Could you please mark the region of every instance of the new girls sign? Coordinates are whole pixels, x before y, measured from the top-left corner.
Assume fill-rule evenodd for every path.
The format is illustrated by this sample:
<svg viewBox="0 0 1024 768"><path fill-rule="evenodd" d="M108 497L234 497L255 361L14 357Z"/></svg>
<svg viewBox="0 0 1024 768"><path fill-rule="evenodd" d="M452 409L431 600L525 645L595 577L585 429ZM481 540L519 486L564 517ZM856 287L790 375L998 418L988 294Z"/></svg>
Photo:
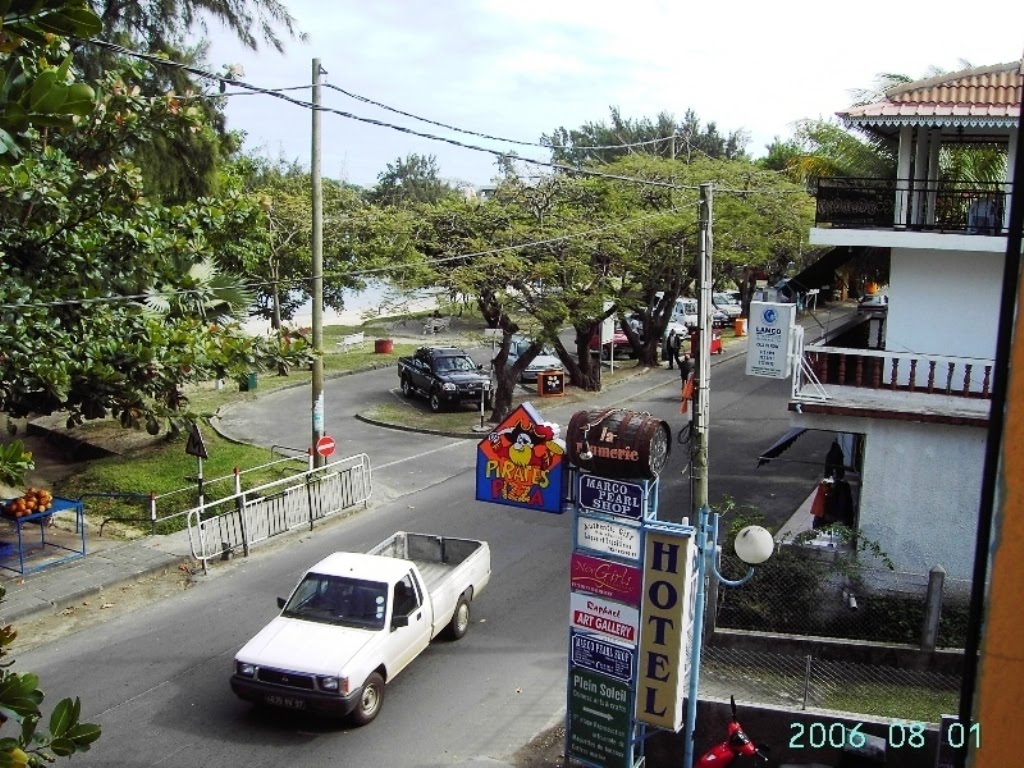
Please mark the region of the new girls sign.
<svg viewBox="0 0 1024 768"><path fill-rule="evenodd" d="M571 560L571 590L576 591L623 602L637 607L640 603L642 588L642 573L639 568L612 562L580 553L573 553Z"/></svg>

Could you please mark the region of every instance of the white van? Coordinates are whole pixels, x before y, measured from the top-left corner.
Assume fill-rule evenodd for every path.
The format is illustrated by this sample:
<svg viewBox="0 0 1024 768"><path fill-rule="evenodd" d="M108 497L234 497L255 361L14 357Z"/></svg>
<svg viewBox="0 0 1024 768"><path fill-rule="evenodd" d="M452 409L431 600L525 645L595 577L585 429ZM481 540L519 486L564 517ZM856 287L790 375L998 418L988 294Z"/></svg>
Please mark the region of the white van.
<svg viewBox="0 0 1024 768"><path fill-rule="evenodd" d="M679 297L676 301L666 327L665 333L674 330L685 338L689 335L690 330L696 328L699 322L698 303L696 299L683 297ZM663 295L661 291L655 294L656 301L660 301Z"/></svg>

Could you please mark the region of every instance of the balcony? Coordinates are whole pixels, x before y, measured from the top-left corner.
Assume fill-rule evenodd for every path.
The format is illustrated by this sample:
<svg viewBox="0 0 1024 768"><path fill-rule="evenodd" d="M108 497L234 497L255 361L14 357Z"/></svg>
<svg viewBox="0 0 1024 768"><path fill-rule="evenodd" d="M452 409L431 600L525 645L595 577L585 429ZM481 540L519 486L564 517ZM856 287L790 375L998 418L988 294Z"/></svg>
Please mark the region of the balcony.
<svg viewBox="0 0 1024 768"><path fill-rule="evenodd" d="M823 178L817 182L815 226L848 229L891 229L947 233L989 235L1005 235L1008 221L1008 203L1011 184L997 183L896 179L842 178Z"/></svg>
<svg viewBox="0 0 1024 768"><path fill-rule="evenodd" d="M994 361L989 359L953 357L881 350L809 345L797 350L799 363L794 370L790 409L802 413L828 413L877 418L987 426L991 404Z"/></svg>

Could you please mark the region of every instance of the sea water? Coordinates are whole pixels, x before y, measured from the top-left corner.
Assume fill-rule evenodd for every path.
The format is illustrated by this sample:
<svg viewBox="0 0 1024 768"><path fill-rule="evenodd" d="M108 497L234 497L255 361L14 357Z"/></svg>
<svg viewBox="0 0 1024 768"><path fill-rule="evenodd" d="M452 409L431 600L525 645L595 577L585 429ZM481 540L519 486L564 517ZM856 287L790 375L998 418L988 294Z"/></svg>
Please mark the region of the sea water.
<svg viewBox="0 0 1024 768"><path fill-rule="evenodd" d="M439 304L440 293L436 290L400 291L389 284L380 282L369 282L364 290L357 292L346 292L343 296L345 308L341 312L325 306L322 313L323 325L342 325L357 326L379 317L396 317L435 309ZM282 321L287 328L309 328L312 324L312 300L308 300L297 309L291 320ZM253 317L244 322L243 326L247 333L264 335L271 332L271 322L267 319Z"/></svg>

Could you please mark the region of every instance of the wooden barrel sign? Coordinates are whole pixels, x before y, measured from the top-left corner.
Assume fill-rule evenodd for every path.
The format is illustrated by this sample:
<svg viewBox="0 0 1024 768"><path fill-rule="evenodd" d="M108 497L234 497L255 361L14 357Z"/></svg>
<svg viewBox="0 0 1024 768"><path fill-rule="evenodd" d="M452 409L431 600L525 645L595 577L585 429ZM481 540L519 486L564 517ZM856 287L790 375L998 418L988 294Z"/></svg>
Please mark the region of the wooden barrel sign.
<svg viewBox="0 0 1024 768"><path fill-rule="evenodd" d="M654 418L650 414L622 409L579 411L572 416L567 429L566 440L569 460L578 467L603 477L629 479L655 479L665 466L671 447L671 431L667 422Z"/></svg>

